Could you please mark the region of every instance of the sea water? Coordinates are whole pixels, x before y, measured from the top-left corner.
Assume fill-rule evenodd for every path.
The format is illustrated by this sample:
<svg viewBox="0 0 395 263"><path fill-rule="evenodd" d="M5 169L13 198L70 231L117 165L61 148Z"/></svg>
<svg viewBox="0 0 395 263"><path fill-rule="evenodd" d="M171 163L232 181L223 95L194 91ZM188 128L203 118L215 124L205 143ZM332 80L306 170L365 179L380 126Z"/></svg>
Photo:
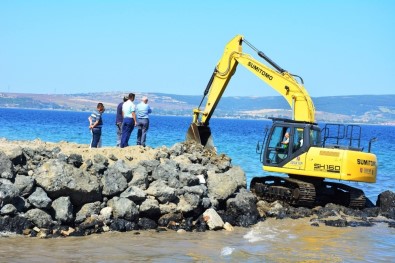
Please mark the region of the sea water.
<svg viewBox="0 0 395 263"><path fill-rule="evenodd" d="M369 228L360 227L356 228L312 227L301 220L268 220L249 228L238 228L233 232L220 231L216 232L178 234L172 231L164 233L142 232L138 235L131 233L108 233L99 237L95 235L82 238L71 238L49 241L20 238L0 238L0 261L72 262L135 262L147 260L153 262L160 262L173 260L181 262L211 262L215 261L234 262L395 262L395 229L382 224ZM79 112L15 109L0 109L0 138L11 140L30 140L39 139L43 141L56 142L64 141L85 144L89 144L91 139L88 119L90 112ZM232 164L240 166L246 173L248 185L252 177L267 175L263 170L256 149L257 142L262 141L265 128L271 125L271 121L260 120L227 119L211 118L210 125L217 152L226 154L232 158ZM360 183L346 183L352 186L363 189L368 198L375 204L378 194L386 190L394 191L395 151L395 126L362 125L362 147L367 149L369 139L376 137L377 141L372 144L372 152L377 155L378 163L377 184ZM191 121L191 117L159 116L151 115L150 126L147 137L147 146L155 148L163 145L168 147L185 140L185 136ZM115 147L116 139L115 114L104 113L103 118L102 145L108 147ZM133 131L129 144L135 144L137 131Z"/></svg>
<svg viewBox="0 0 395 263"><path fill-rule="evenodd" d="M64 141L85 144L89 144L91 140L88 118L91 112L78 112L18 109L8 109L0 108L0 138L4 137L10 140L30 140L39 139L43 141L56 142ZM271 121L262 120L229 119L211 118L210 125L214 142L218 153L224 153L232 158L232 164L240 166L246 172L248 184L253 177L258 176L268 175L262 168L259 156L256 152L257 142L263 140L265 128L271 126ZM386 190L394 190L393 176L395 169L395 126L363 125L361 145L367 151L369 139L376 137L377 141L372 144L372 152L376 154L378 161L378 170L377 183L373 184L351 182L347 184L364 190L368 198L375 202L378 194ZM184 141L188 129L191 122L191 117L161 116L152 115L150 119L150 125L147 137L147 146L155 148L162 146L170 147L176 143ZM102 145L107 147L116 146L116 137L115 114L103 113L104 124L102 131ZM130 138L129 145L135 145L137 134L136 128Z"/></svg>

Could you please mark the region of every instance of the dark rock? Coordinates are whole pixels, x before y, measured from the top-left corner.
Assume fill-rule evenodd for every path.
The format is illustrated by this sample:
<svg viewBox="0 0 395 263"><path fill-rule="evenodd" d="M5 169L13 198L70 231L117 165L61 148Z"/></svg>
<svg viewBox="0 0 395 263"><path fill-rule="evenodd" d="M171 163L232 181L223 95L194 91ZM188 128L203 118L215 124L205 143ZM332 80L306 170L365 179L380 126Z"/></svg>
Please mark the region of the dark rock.
<svg viewBox="0 0 395 263"><path fill-rule="evenodd" d="M196 221L194 228L197 232L204 232L209 229L206 222L204 221L202 216L200 216Z"/></svg>
<svg viewBox="0 0 395 263"><path fill-rule="evenodd" d="M173 176L178 177L178 171L177 164L172 160L167 160L166 162L162 163L154 169L153 173L152 174L152 178L155 180L161 180L165 182L167 182L169 178L169 177Z"/></svg>
<svg viewBox="0 0 395 263"><path fill-rule="evenodd" d="M182 172L178 174L179 176L180 187L185 186L194 186L199 185L199 178L195 176L185 172Z"/></svg>
<svg viewBox="0 0 395 263"><path fill-rule="evenodd" d="M290 218L295 219L307 217L311 216L313 214L312 210L304 207L300 207L294 208L290 207L288 211L288 214L290 214Z"/></svg>
<svg viewBox="0 0 395 263"><path fill-rule="evenodd" d="M138 227L136 223L125 220L125 219L116 218L111 222L110 226L109 226L112 231L117 231L122 232L136 230L138 229Z"/></svg>
<svg viewBox="0 0 395 263"><path fill-rule="evenodd" d="M187 213L192 211L198 207L200 201L198 196L190 194L186 194L178 197L179 199L177 206L177 210L183 213Z"/></svg>
<svg viewBox="0 0 395 263"><path fill-rule="evenodd" d="M184 145L181 143L177 143L175 144L169 149L169 153L174 156L178 156L184 153L185 149Z"/></svg>
<svg viewBox="0 0 395 263"><path fill-rule="evenodd" d="M341 211L341 207L337 205L332 204L328 204L324 207L319 207L313 210L316 215L317 213L318 218L327 218L333 216L337 216L340 212Z"/></svg>
<svg viewBox="0 0 395 263"><path fill-rule="evenodd" d="M335 220L324 220L325 225L329 226L338 227L347 227L348 225L346 220L344 219L337 219Z"/></svg>
<svg viewBox="0 0 395 263"><path fill-rule="evenodd" d="M389 222L388 225L389 227L394 228L395 228L395 222Z"/></svg>
<svg viewBox="0 0 395 263"><path fill-rule="evenodd" d="M79 154L71 154L68 158L67 162L77 168L81 167L81 166L83 163L83 159L81 155Z"/></svg>
<svg viewBox="0 0 395 263"><path fill-rule="evenodd" d="M147 199L140 205L139 209L141 218L142 217L145 217L156 220L160 217L161 212L160 210L158 201L154 199Z"/></svg>
<svg viewBox="0 0 395 263"><path fill-rule="evenodd" d="M167 227L168 226L170 222L181 222L183 218L182 214L180 213L168 213L170 214L166 214L160 217L158 221L158 225L161 226Z"/></svg>
<svg viewBox="0 0 395 263"><path fill-rule="evenodd" d="M181 171L183 172L187 172L192 175L201 175L199 174L205 175L207 172L207 168L204 166L200 164L187 164L189 165L184 165L181 167Z"/></svg>
<svg viewBox="0 0 395 263"><path fill-rule="evenodd" d="M115 197L113 198L107 202L107 205L112 208L114 218L122 218L132 222L137 222L137 221L139 217L139 212L137 207L135 203L129 199L125 198L124 198Z"/></svg>
<svg viewBox="0 0 395 263"><path fill-rule="evenodd" d="M141 188L142 190L146 190L148 188L149 182L148 173L147 169L143 166L142 165L138 165L132 168L132 179L129 183L129 186L135 186Z"/></svg>
<svg viewBox="0 0 395 263"><path fill-rule="evenodd" d="M3 178L9 179L13 179L13 166L12 162L4 152L0 151L0 177Z"/></svg>
<svg viewBox="0 0 395 263"><path fill-rule="evenodd" d="M115 163L108 167L107 173L110 174L112 174L117 173L122 175L127 181L128 182L130 182L132 178L132 167L127 164L126 163L124 160L119 160L115 162Z"/></svg>
<svg viewBox="0 0 395 263"><path fill-rule="evenodd" d="M18 165L22 166L26 165L27 161L27 160L26 156L21 148L16 148L12 150L12 151L8 156L10 160L11 160L15 167L16 166Z"/></svg>
<svg viewBox="0 0 395 263"><path fill-rule="evenodd" d="M246 227L257 223L258 221L259 215L256 204L257 202L256 196L249 192L245 189L241 189L241 192L237 193L235 198L229 198L226 203L226 208L227 206L226 212L229 214L233 214L236 219L236 226L242 226ZM230 223L233 225L235 224Z"/></svg>
<svg viewBox="0 0 395 263"><path fill-rule="evenodd" d="M180 229L183 229L189 232L191 232L192 231L194 226L193 223L193 219L194 218L190 217L185 219L181 222L180 227Z"/></svg>
<svg viewBox="0 0 395 263"><path fill-rule="evenodd" d="M50 215L44 211L37 208L29 210L25 214L26 218L30 221L36 226L40 228L43 228L48 227L52 225L54 225L54 223Z"/></svg>
<svg viewBox="0 0 395 263"><path fill-rule="evenodd" d="M138 223L139 229L147 230L148 229L156 229L158 225L157 225L155 221L149 218L141 217L143 218L139 218Z"/></svg>
<svg viewBox="0 0 395 263"><path fill-rule="evenodd" d="M97 201L93 203L88 203L82 206L80 210L77 212L75 220L76 223L80 223L84 221L84 220L92 215L96 214L97 215L99 214L101 209L101 205L99 201Z"/></svg>
<svg viewBox="0 0 395 263"><path fill-rule="evenodd" d="M98 218L98 216L89 216L91 217L87 217L78 227L84 230L91 228L98 228L103 226L104 225L103 221Z"/></svg>
<svg viewBox="0 0 395 263"><path fill-rule="evenodd" d="M102 194L106 196L113 196L124 191L127 187L128 186L126 178L121 173L116 170L112 168L109 168L104 174L102 178L101 177L101 182L103 186L102 190Z"/></svg>
<svg viewBox="0 0 395 263"><path fill-rule="evenodd" d="M366 208L362 211L366 214L367 217L377 217L379 215L380 209L379 207L373 207L371 208Z"/></svg>
<svg viewBox="0 0 395 263"><path fill-rule="evenodd" d="M67 223L72 222L73 218L73 206L71 202L70 197L66 196L68 197L60 197L52 202L52 207L54 212L53 214L53 218L63 223Z"/></svg>
<svg viewBox="0 0 395 263"><path fill-rule="evenodd" d="M6 204L6 205L2 207L0 211L0 215L15 215L16 211L17 213L17 209L14 205L10 204Z"/></svg>
<svg viewBox="0 0 395 263"><path fill-rule="evenodd" d="M25 229L29 229L33 228L33 225L27 218L17 215L15 217L5 216L1 216L0 219L0 231L3 232L11 232L19 234L22 234Z"/></svg>
<svg viewBox="0 0 395 263"><path fill-rule="evenodd" d="M12 203L16 208L18 212L24 212L28 210L31 206L31 204L24 198L20 196L19 196L15 198Z"/></svg>
<svg viewBox="0 0 395 263"><path fill-rule="evenodd" d="M107 158L104 156L100 154L95 154L93 160L93 164L91 168L92 169L97 173L102 175L107 168L109 163Z"/></svg>
<svg viewBox="0 0 395 263"><path fill-rule="evenodd" d="M144 160L139 162L139 166L140 166L144 167L145 171L150 174L152 174L155 169L160 165L160 162L157 160Z"/></svg>
<svg viewBox="0 0 395 263"><path fill-rule="evenodd" d="M231 165L231 158L223 154L219 154L221 155L212 156L211 160L210 158L210 163L216 166L218 170L217 171L221 173L228 171L232 166Z"/></svg>
<svg viewBox="0 0 395 263"><path fill-rule="evenodd" d="M69 236L74 237L78 237L85 236L86 234L85 230L81 228L76 227L78 228L74 229L76 230L72 232L69 234Z"/></svg>
<svg viewBox="0 0 395 263"><path fill-rule="evenodd" d="M34 191L28 198L29 203L38 208L46 209L50 207L52 201L48 196L46 192L40 187L36 187L36 188Z"/></svg>
<svg viewBox="0 0 395 263"><path fill-rule="evenodd" d="M136 186L129 186L125 191L120 194L120 197L128 198L129 199L136 203L139 203L146 199L146 193L140 188Z"/></svg>
<svg viewBox="0 0 395 263"><path fill-rule="evenodd" d="M16 188L18 188L20 196L24 197L30 195L34 189L35 183L34 179L30 176L20 175L16 175L15 181L14 184Z"/></svg>
<svg viewBox="0 0 395 263"><path fill-rule="evenodd" d="M146 191L145 190L146 194L153 196L162 203L165 203L173 201L176 197L175 193L175 189L168 186L167 186L165 182L161 180L157 180L150 184L149 188Z"/></svg>
<svg viewBox="0 0 395 263"><path fill-rule="evenodd" d="M386 217L391 219L395 219L395 193L391 191L386 191L380 194L379 195L376 204L380 209L380 214L381 214Z"/></svg>
<svg viewBox="0 0 395 263"><path fill-rule="evenodd" d="M347 226L354 227L370 227L374 225L373 223L366 221L348 221L347 224Z"/></svg>
<svg viewBox="0 0 395 263"><path fill-rule="evenodd" d="M6 204L11 203L18 197L19 193L19 191L9 180L5 179L1 179L0 182L0 207L4 206Z"/></svg>

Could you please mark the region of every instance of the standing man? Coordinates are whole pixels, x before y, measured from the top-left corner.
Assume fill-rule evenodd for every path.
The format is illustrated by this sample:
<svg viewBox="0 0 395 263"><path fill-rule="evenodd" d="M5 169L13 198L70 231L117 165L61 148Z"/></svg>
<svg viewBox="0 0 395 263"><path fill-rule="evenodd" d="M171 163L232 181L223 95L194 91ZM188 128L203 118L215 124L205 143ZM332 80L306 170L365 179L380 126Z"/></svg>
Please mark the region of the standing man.
<svg viewBox="0 0 395 263"><path fill-rule="evenodd" d="M127 101L128 99L128 97L126 96L123 97L123 102L119 103L117 107L116 120L116 124L115 122L117 129L117 142L116 147L120 147L121 143L122 130L123 116L122 109L123 103Z"/></svg>
<svg viewBox="0 0 395 263"><path fill-rule="evenodd" d="M146 138L146 134L148 130L149 126L149 116L148 116L152 111L149 105L148 104L148 98L145 96L143 96L140 103L136 106L137 125L138 129L137 138L137 145L141 145L145 147Z"/></svg>
<svg viewBox="0 0 395 263"><path fill-rule="evenodd" d="M135 98L135 94L131 93L128 95L128 99L127 101L123 103L122 108L123 118L124 116L122 127L121 143L120 147L123 148L129 146L128 144L130 136L134 128L137 124L135 112L135 106L133 102Z"/></svg>
<svg viewBox="0 0 395 263"><path fill-rule="evenodd" d="M89 127L90 131L91 129L92 136L92 140L90 146L90 148L96 148L100 147L99 144L101 138L103 122L102 119L102 114L105 110L103 103L98 103L97 106L97 110L91 114L88 118L90 124Z"/></svg>

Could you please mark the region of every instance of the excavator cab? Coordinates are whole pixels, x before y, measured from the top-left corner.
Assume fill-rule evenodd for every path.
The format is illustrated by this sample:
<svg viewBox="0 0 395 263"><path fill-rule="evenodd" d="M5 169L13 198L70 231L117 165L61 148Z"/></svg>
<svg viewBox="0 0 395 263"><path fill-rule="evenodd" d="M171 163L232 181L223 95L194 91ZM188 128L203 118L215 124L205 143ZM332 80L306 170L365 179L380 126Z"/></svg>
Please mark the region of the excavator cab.
<svg viewBox="0 0 395 263"><path fill-rule="evenodd" d="M321 147L321 129L314 123L303 122L286 119L273 118L273 124L269 132L264 149L262 149L261 156L261 161L264 166L271 166L280 167L304 153L312 146L317 147Z"/></svg>

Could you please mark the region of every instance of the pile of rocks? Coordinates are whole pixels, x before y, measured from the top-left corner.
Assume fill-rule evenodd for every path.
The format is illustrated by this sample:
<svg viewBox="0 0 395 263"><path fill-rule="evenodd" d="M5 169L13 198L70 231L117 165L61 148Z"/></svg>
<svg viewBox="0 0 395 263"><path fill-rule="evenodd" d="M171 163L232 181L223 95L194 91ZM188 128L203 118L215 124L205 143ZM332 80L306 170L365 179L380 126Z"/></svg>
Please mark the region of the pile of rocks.
<svg viewBox="0 0 395 263"><path fill-rule="evenodd" d="M321 208L310 209L290 207L279 202L269 203L257 200L255 196L247 190L245 173L239 166L232 166L230 157L222 154L218 155L194 143L185 142L176 144L170 148L164 147L154 149L137 146L128 147L128 153L122 157L114 155L111 150L89 149L90 155L86 156L78 153L68 153L58 146L50 147L16 147L7 153L0 151L0 231L43 237L77 235L84 235L109 231L125 231L145 229L199 231L223 229L231 230L233 226L248 227L267 217L283 218L287 217L296 218L315 215L312 225L323 223L336 226L344 226L367 225L373 222L369 217L386 216L390 225L395 217L395 195L392 191L384 193L379 207L368 208L362 211L331 205ZM138 162L133 161L133 152L146 153L147 158L140 158ZM351 216L359 220L350 220L346 216ZM120 149L113 150L122 153Z"/></svg>
<svg viewBox="0 0 395 263"><path fill-rule="evenodd" d="M232 166L230 158L224 155L218 155L192 143L179 143L170 148L162 147L155 150L154 157L132 164L126 159L120 159L111 154L104 156L99 151L90 159L85 159L79 154L65 154L59 147L17 148L8 153L0 152L0 231L7 231L32 235L36 235L38 231L45 234L82 235L110 230L123 231L142 229L156 229L160 227L203 231L207 229L219 229L226 226L217 212L218 211L234 225L248 225L256 223L259 217L255 204L256 199L246 188L245 174L241 168ZM135 146L135 151L145 151L142 147Z"/></svg>

